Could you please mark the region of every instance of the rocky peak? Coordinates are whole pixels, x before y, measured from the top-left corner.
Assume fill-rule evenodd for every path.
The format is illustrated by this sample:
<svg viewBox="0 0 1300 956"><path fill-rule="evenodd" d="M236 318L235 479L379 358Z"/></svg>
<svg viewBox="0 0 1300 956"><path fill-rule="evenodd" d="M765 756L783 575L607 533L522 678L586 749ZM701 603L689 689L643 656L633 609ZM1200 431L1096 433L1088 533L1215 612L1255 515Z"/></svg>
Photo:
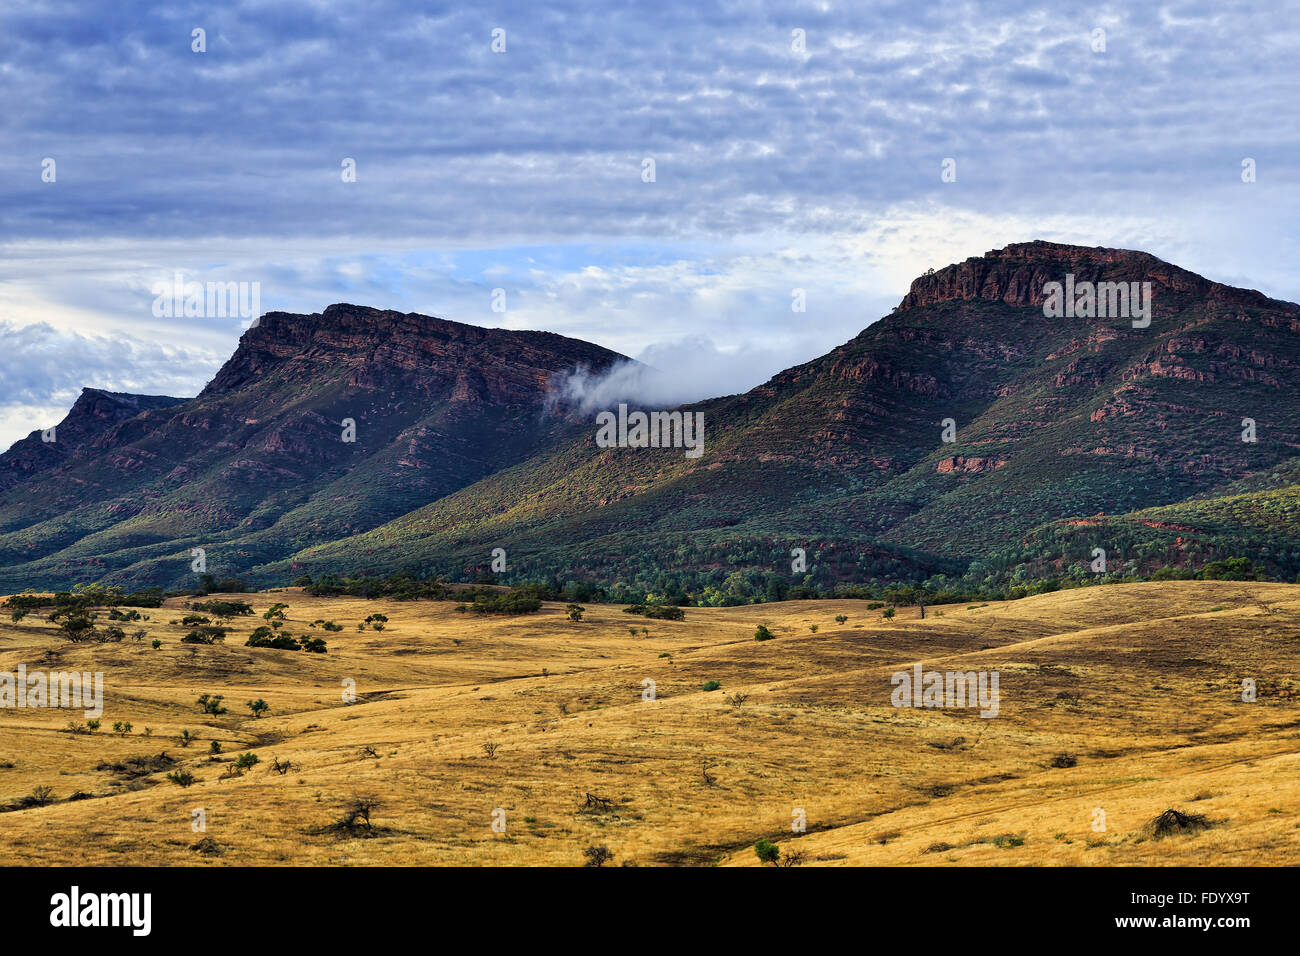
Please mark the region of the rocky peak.
<svg viewBox="0 0 1300 956"><path fill-rule="evenodd" d="M457 395L493 401L534 400L547 390L552 375L582 366L599 371L624 357L600 346L548 332L482 328L430 316L340 303L313 314L270 312L244 334L235 353L204 390L201 397L237 390L273 370L291 380L301 381L322 373L362 387L401 378L409 388L428 387L440 392L449 381Z"/></svg>
<svg viewBox="0 0 1300 956"><path fill-rule="evenodd" d="M86 386L65 417L55 428L52 442L45 442L39 429L17 442L0 457L0 488L5 488L34 473L57 465L82 447L100 440L116 426L147 411L171 407L183 403L186 399L115 392Z"/></svg>
<svg viewBox="0 0 1300 956"><path fill-rule="evenodd" d="M900 310L948 302L980 299L1021 306L1042 306L1045 285L1050 282L1064 283L1067 272L1074 275L1075 281L1152 282L1153 297L1158 301L1160 296L1197 297L1228 302L1261 305L1273 302L1258 292L1222 285L1140 251L1071 245L1039 240L1012 244L917 277L899 306Z"/></svg>

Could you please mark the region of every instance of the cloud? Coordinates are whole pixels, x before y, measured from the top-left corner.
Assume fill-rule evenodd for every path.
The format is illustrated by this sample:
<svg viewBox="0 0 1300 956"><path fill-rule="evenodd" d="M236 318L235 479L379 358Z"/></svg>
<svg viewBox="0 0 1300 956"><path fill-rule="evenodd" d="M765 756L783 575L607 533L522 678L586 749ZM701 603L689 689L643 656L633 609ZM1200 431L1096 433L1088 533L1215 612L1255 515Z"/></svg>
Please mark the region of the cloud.
<svg viewBox="0 0 1300 956"><path fill-rule="evenodd" d="M0 158L0 322L47 326L61 335L16 342L68 372L38 380L0 379L0 408L53 408L91 380L138 360L143 391L194 390L237 342L238 321L159 321L150 313L152 283L180 271L195 281L260 282L263 308L315 313L336 300L429 313L474 324L553 329L636 355L687 345L717 364L718 389L738 389L835 346L889 310L920 271L1032 237L1141 248L1213 278L1300 300L1300 277L1291 267L1300 246L1300 127L1276 121L1292 113L1300 22L1265 5L1180 4L1176 10L1060 2L809 4L795 0L717 5L676 1L609 8L574 0L537 5L492 2L456 8L393 0L361 5L290 2L189 5L147 0L105 10L92 0L0 6L0 71L6 87ZM1258 182L1240 182L1242 158L1258 162ZM790 312L793 289L806 290L808 313ZM206 30L207 53L191 52L193 29ZM939 181L944 158L956 160L956 182ZM493 289L506 290L507 313L491 311ZM357 182L342 182L343 159L356 159ZM506 52L491 52L493 29L506 30ZM56 181L42 182L43 159L56 160ZM1106 52L1092 52L1094 29L1106 30ZM643 159L655 159L655 181L642 180ZM806 50L792 49L793 29L804 30ZM149 351L179 341L187 354Z"/></svg>
<svg viewBox="0 0 1300 956"><path fill-rule="evenodd" d="M0 355L21 356L21 361L0 362L0 450L37 429L57 424L85 386L141 394L164 394L183 398L196 393L224 359L199 349L177 345L145 342L122 336L91 336L57 330L45 323L17 326L0 320Z"/></svg>
<svg viewBox="0 0 1300 956"><path fill-rule="evenodd" d="M1087 187L1092 202L1110 203L1120 182L1177 199L1187 186L1231 179L1240 156L1263 152L1271 183L1296 186L1297 130L1274 122L1294 100L1289 67L1300 25L1265 6L1242 6L1212 19L1140 9L1119 13L1082 2L862 6L663 4L623 7L613 22L604 8L574 0L534 8L502 3L429 13L425 4L389 2L374 5L250 4L179 9L169 3L130 4L108 17L90 0L0 12L0 51L8 93L1 151L0 224L13 236L320 236L488 245L619 235L680 239L754 234L779 221L787 231L847 231L874 210L939 189L939 161L957 158L960 177L944 201L981 208L1028 194L1042 200ZM41 183L38 163L46 156L58 161L57 183ZM191 28L207 29L207 53L191 52ZM357 182L343 183L339 165L347 157L357 162ZM1108 49L1093 53L1090 32L1104 23ZM806 31L806 54L792 51L791 27ZM492 29L506 30L506 52L490 51ZM640 178L646 156L658 163L655 183ZM1250 62L1226 54L1251 49Z"/></svg>
<svg viewBox="0 0 1300 956"><path fill-rule="evenodd" d="M558 384L557 393L584 414L599 409L611 409L621 402L652 408L666 409L709 398L744 392L786 367L786 359L778 352L749 348L722 351L702 336L673 342L659 343L645 350L637 361L618 363L603 373L594 373L584 367L564 376Z"/></svg>

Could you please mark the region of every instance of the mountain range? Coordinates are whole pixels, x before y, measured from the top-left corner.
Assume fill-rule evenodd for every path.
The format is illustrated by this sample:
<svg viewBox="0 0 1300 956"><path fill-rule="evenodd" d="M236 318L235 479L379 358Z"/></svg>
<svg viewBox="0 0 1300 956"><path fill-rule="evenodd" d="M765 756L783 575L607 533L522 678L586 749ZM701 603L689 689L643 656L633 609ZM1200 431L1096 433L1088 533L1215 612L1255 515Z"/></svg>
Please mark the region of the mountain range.
<svg viewBox="0 0 1300 956"><path fill-rule="evenodd" d="M1111 572L1140 575L1244 555L1266 574L1294 579L1300 564L1300 306L1215 282L1140 252L1036 242L1016 244L919 276L898 307L849 341L746 392L686 405L705 422L704 454L693 459L677 448L598 447L594 413L572 400L562 383L577 369L597 377L629 359L596 345L545 332L484 329L424 316L340 304L313 315L270 312L244 334L232 358L192 400L86 390L47 443L37 431L0 456L0 593L93 582L180 587L194 584L193 555L201 547L209 573L280 585L304 574L476 576L504 549L507 578L591 580L649 591L678 580L718 590L738 576L824 584L965 579L976 583L1087 575L1100 547ZM1147 325L1126 315L1045 315L1046 288L1071 283L1149 283L1152 310Z"/></svg>

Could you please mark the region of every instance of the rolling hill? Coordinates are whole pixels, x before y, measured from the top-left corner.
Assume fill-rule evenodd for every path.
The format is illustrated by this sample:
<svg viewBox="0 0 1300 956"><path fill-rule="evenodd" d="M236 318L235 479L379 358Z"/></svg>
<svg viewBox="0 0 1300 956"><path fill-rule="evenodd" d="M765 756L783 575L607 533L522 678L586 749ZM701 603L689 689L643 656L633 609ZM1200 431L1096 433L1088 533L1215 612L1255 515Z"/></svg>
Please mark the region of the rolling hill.
<svg viewBox="0 0 1300 956"><path fill-rule="evenodd" d="M617 865L758 865L753 844L767 839L808 865L1045 866L1293 865L1300 861L1300 724L1296 708L1300 586L1257 582L1177 581L1081 589L883 620L862 601L793 601L761 606L688 609L682 622L631 618L614 605L591 606L581 622L552 602L533 615L465 618L450 602L314 598L293 589L249 596L255 613L233 621L225 645L181 644L183 598L146 613L141 641L72 644L39 615L0 623L0 671L42 668L103 673L106 691L100 730L88 733L82 712L35 707L4 709L0 738L0 851L29 865L279 866L284 865L583 865L585 848L604 845ZM927 670L1000 673L998 718L982 719L977 709L893 707L894 673ZM340 625L324 655L241 646L271 605L287 606L285 628L300 633L322 618ZM1155 838L1149 826L1169 808L1204 818L1208 828ZM200 713L199 695L220 695L221 713ZM374 801L366 822L346 816L358 800ZM353 626L378 612L387 618L383 632ZM257 718L244 703L260 699L271 709ZM206 810L203 832L192 829L195 807ZM1243 678L1253 680L1258 697L1243 700ZM776 639L753 640L763 622ZM799 810L807 832L792 829ZM340 692L354 680L355 700Z"/></svg>

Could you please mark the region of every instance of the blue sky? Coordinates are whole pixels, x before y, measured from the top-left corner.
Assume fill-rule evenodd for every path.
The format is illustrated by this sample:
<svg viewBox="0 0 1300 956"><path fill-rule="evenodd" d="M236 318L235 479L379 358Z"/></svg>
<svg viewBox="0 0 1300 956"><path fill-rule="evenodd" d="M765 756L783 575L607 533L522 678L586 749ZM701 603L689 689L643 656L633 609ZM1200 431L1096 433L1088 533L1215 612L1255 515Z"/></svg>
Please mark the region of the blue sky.
<svg viewBox="0 0 1300 956"><path fill-rule="evenodd" d="M338 300L422 312L475 324L550 329L678 369L690 398L741 390L842 342L891 309L919 272L1028 238L1143 249L1212 278L1300 300L1300 121L1300 4L1190 3L618 3L132 3L0 3L0 346L12 360L0 366L0 446L59 419L83 385L152 393L194 395L237 344L238 320L155 318L151 286L180 270L189 280L260 282L262 310L318 311ZM790 312L792 289L806 290L807 313ZM1241 182L1242 159L1256 161L1257 182ZM940 181L943 159L956 160L956 182ZM339 175L345 158L356 160L356 183ZM491 310L495 288L505 289L506 312ZM194 29L205 30L206 53L192 51ZM505 30L505 52L493 52L493 30ZM41 180L44 160L55 160L55 182ZM645 159L655 160L655 181L642 180Z"/></svg>

